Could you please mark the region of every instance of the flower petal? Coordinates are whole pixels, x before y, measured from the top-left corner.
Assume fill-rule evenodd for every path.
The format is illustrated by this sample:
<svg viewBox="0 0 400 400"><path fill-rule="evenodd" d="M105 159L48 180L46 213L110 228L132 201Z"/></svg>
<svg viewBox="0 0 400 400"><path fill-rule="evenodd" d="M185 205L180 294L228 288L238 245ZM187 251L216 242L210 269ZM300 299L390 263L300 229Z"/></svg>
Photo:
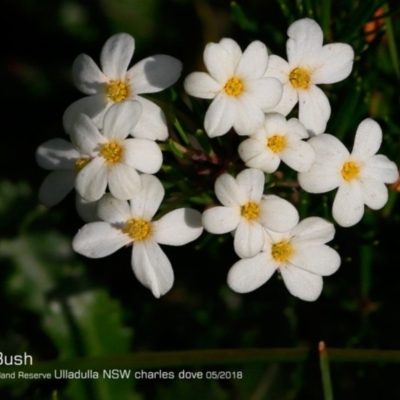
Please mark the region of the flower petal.
<svg viewBox="0 0 400 400"><path fill-rule="evenodd" d="M257 169L245 169L238 174L236 178L237 184L241 191L245 194L247 198L246 202L248 201L257 203L261 201L264 189L265 177L261 171Z"/></svg>
<svg viewBox="0 0 400 400"><path fill-rule="evenodd" d="M382 155L375 155L365 162L360 172L360 179L368 178L378 180L385 183L394 183L399 177L399 172L397 167L395 163L389 160L386 156Z"/></svg>
<svg viewBox="0 0 400 400"><path fill-rule="evenodd" d="M193 72L187 76L184 82L184 86L185 90L189 95L200 98L207 99L212 99L223 89L221 85L214 80L210 75L204 72Z"/></svg>
<svg viewBox="0 0 400 400"><path fill-rule="evenodd" d="M231 207L239 207L246 203L247 199L246 194L242 191L234 178L226 173L221 175L216 179L215 184L215 193L218 199L224 206Z"/></svg>
<svg viewBox="0 0 400 400"><path fill-rule="evenodd" d="M124 149L122 162L127 164L139 171L149 174L153 174L159 171L161 167L163 159L162 153L158 145L152 140L132 138L134 139L126 139L124 142Z"/></svg>
<svg viewBox="0 0 400 400"><path fill-rule="evenodd" d="M228 272L227 282L230 288L236 292L241 293L246 293L257 289L269 280L270 278L277 269L271 259L271 256L267 252L263 252L252 258L243 259L235 263Z"/></svg>
<svg viewBox="0 0 400 400"><path fill-rule="evenodd" d="M125 78L128 67L133 55L135 47L135 42L133 37L125 33L121 33L113 36L107 40L102 49L100 57L100 60L103 72L109 79L125 81Z"/></svg>
<svg viewBox="0 0 400 400"><path fill-rule="evenodd" d="M91 57L85 54L81 54L73 61L72 72L73 80L76 87L82 92L88 95L92 95L100 93L105 93L106 89L106 83L108 82L108 78L103 74Z"/></svg>
<svg viewBox="0 0 400 400"><path fill-rule="evenodd" d="M84 221L88 223L91 222L99 221L100 218L98 217L97 210L97 206L98 202L96 201L87 201L80 196L79 193L76 193L75 201L76 209L78 214L81 218Z"/></svg>
<svg viewBox="0 0 400 400"><path fill-rule="evenodd" d="M372 179L359 179L359 182L362 194L362 199L363 203L372 209L375 210L381 209L388 201L388 190L386 186L383 182Z"/></svg>
<svg viewBox="0 0 400 400"><path fill-rule="evenodd" d="M98 217L102 220L112 225L116 225L118 227L123 227L127 221L131 219L129 204L126 200L120 200L107 193L98 201L97 210Z"/></svg>
<svg viewBox="0 0 400 400"><path fill-rule="evenodd" d="M151 175L141 175L142 189L132 198L130 202L130 206L132 218L137 219L143 219L147 221L151 220L157 211L164 197L165 191L162 184L155 176Z"/></svg>
<svg viewBox="0 0 400 400"><path fill-rule="evenodd" d="M127 71L127 77L131 83L131 87L133 88L134 94L152 93L161 91L174 84L179 79L182 68L182 63L177 59L168 55L155 55L142 60Z"/></svg>
<svg viewBox="0 0 400 400"><path fill-rule="evenodd" d="M332 190L340 186L343 181L343 179L340 174L336 165L326 165L315 162L310 171L304 172L300 172L298 175L298 182L302 189L310 193L324 193Z"/></svg>
<svg viewBox="0 0 400 400"><path fill-rule="evenodd" d="M105 114L102 134L111 141L114 140L123 140L131 133L138 122L142 113L142 106L140 102L130 100L113 104Z"/></svg>
<svg viewBox="0 0 400 400"><path fill-rule="evenodd" d="M268 67L264 76L267 77L272 77L277 79L283 84L288 83L289 77L291 70L287 61L280 57L276 55L270 55L269 60Z"/></svg>
<svg viewBox="0 0 400 400"><path fill-rule="evenodd" d="M101 128L102 126L104 114L107 110L107 106L111 106L111 103L108 102L105 94L98 94L82 98L71 104L66 110L63 115L63 127L67 134L71 134L72 129L77 119L80 114L84 114L91 118L97 127Z"/></svg>
<svg viewBox="0 0 400 400"><path fill-rule="evenodd" d="M109 189L112 195L118 199L125 200L131 199L138 193L141 188L141 180L139 175L137 171L132 167L126 164L120 163L116 163L115 165L108 169L108 177L107 177Z"/></svg>
<svg viewBox="0 0 400 400"><path fill-rule="evenodd" d="M312 132L314 135L318 135L324 132L331 113L331 108L328 99L321 89L314 85L311 85L307 90L298 90L299 102L299 121L305 126L307 130Z"/></svg>
<svg viewBox="0 0 400 400"><path fill-rule="evenodd" d="M165 140L168 136L168 130L165 116L161 108L152 102L142 97L138 96L134 99L141 103L142 107L142 113L139 119L139 121L134 128L131 135L137 138L140 138L152 140Z"/></svg>
<svg viewBox="0 0 400 400"><path fill-rule="evenodd" d="M80 114L77 119L76 123L75 123L71 132L71 139L74 145L81 153L92 156L99 153L99 145L107 142L104 136L100 133L98 129L92 120L88 116L84 114Z"/></svg>
<svg viewBox="0 0 400 400"><path fill-rule="evenodd" d="M282 85L277 79L273 78L263 78L259 79L251 80L245 82L245 88L246 92L252 96L253 103L259 108L266 112L277 106L280 101L282 97L283 90Z"/></svg>
<svg viewBox="0 0 400 400"><path fill-rule="evenodd" d="M281 114L285 116L289 114L298 101L298 91L292 86L290 82L286 82L288 83L283 84L282 89L283 90L281 99L277 105L273 107L267 111Z"/></svg>
<svg viewBox="0 0 400 400"><path fill-rule="evenodd" d="M242 258L249 258L253 257L262 250L264 243L264 229L259 223L246 220L245 218L241 218L238 225L234 235L234 248L237 255Z"/></svg>
<svg viewBox="0 0 400 400"><path fill-rule="evenodd" d="M166 293L171 289L174 280L174 276L171 264L167 257L158 244L152 240L145 241L136 241L134 244L132 254L132 266L134 274L141 283L152 291L153 295L158 298Z"/></svg>
<svg viewBox="0 0 400 400"><path fill-rule="evenodd" d="M236 53L230 51L225 48L225 45L221 45L216 43L208 43L205 48L203 57L205 65L211 77L215 79L219 84L223 86L226 84L227 80L233 77L235 71L237 59L235 58L237 57Z"/></svg>
<svg viewBox="0 0 400 400"><path fill-rule="evenodd" d="M299 246L303 243L314 243L323 244L328 242L332 240L334 236L335 232L334 225L330 222L321 218L317 217L309 217L299 222L299 223L291 232L292 239L293 243Z"/></svg>
<svg viewBox="0 0 400 400"><path fill-rule="evenodd" d="M219 41L219 45L220 45L225 48L225 49L230 55L230 63L236 67L239 62L239 61L242 56L242 52L240 47L233 39L227 38L223 38Z"/></svg>
<svg viewBox="0 0 400 400"><path fill-rule="evenodd" d="M236 116L238 107L238 103L236 99L232 98L232 96L228 96L220 92L214 99L210 105L206 113L204 123L205 129L209 137L213 137L220 136L228 132L232 127L235 121Z"/></svg>
<svg viewBox="0 0 400 400"><path fill-rule="evenodd" d="M299 140L285 148L280 155L281 159L290 167L295 171L304 172L309 171L316 159L316 155L314 149L307 143Z"/></svg>
<svg viewBox="0 0 400 400"><path fill-rule="evenodd" d="M51 207L57 204L65 198L70 191L74 188L75 184L75 172L70 170L57 170L51 172L44 180L41 185L38 196L41 203L48 207Z"/></svg>
<svg viewBox="0 0 400 400"><path fill-rule="evenodd" d="M333 217L340 226L347 227L353 226L359 222L363 216L364 212L364 206L362 192L358 181L353 180L350 183L344 182L340 185L333 204L332 213Z"/></svg>
<svg viewBox="0 0 400 400"><path fill-rule="evenodd" d="M230 232L234 230L237 226L240 220L240 207L227 207L219 206L217 207L213 207L204 211L202 217L202 222L205 229L209 232L216 234L222 234Z"/></svg>
<svg viewBox="0 0 400 400"><path fill-rule="evenodd" d="M107 185L107 169L105 164L105 160L101 157L96 157L81 170L78 174L76 178L76 189L83 198L88 201L94 201L98 200L102 197L105 192Z"/></svg>
<svg viewBox="0 0 400 400"><path fill-rule="evenodd" d="M382 131L378 123L371 119L364 119L359 125L356 132L355 140L351 157L356 159L360 161L365 161L372 157L372 156L376 154L380 147L382 142Z"/></svg>
<svg viewBox="0 0 400 400"><path fill-rule="evenodd" d="M236 68L235 74L242 79L255 79L260 78L264 75L268 65L268 53L265 44L259 41L253 41L246 49L243 53Z"/></svg>
<svg viewBox="0 0 400 400"><path fill-rule="evenodd" d="M51 170L68 169L73 170L75 166L75 160L79 159L81 155L78 151L74 149L71 143L63 139L56 138L48 141L39 146L36 152L36 160L39 166L45 169Z"/></svg>
<svg viewBox="0 0 400 400"><path fill-rule="evenodd" d="M321 276L309 272L302 269L290 266L288 266L280 269L281 274L284 282L287 288L292 295L306 301L315 301L320 295L322 291L323 285L323 281Z"/></svg>
<svg viewBox="0 0 400 400"><path fill-rule="evenodd" d="M92 222L82 227L75 236L72 242L73 249L78 253L90 258L99 258L107 256L113 253L124 246L132 242L131 238L120 230L114 228L106 222L99 221L97 222Z"/></svg>
<svg viewBox="0 0 400 400"><path fill-rule="evenodd" d="M160 220L154 221L152 225L155 232L153 232L155 241L162 244L177 246L183 245L195 240L201 235L203 228L201 221L201 215L198 211L188 208L180 208L172 211L163 216Z"/></svg>
<svg viewBox="0 0 400 400"><path fill-rule="evenodd" d="M240 135L250 135L254 133L262 127L264 122L265 115L262 109L258 107L255 101L256 99L249 93L244 93L237 97L238 104L235 111L236 113L233 126L236 132Z"/></svg>

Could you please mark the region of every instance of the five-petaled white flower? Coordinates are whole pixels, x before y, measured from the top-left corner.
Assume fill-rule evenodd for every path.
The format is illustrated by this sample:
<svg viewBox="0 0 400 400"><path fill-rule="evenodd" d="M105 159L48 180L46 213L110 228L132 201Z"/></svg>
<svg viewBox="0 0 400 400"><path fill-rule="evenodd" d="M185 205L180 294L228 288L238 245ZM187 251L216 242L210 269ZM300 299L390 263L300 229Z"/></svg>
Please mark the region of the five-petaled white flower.
<svg viewBox="0 0 400 400"><path fill-rule="evenodd" d="M333 239L335 230L332 224L318 217L311 217L303 220L291 231L279 234L266 230L264 249L253 258L243 259L234 264L228 274L228 284L235 292L244 293L253 291L268 281L275 271L280 272L286 286L291 294L303 300L310 301L316 300L322 291L323 283L322 276L332 275L340 267L340 257L337 252L325 244Z"/></svg>
<svg viewBox="0 0 400 400"><path fill-rule="evenodd" d="M310 139L308 143L313 147L316 153L316 161L310 171L298 174L299 183L303 189L311 193L323 193L339 187L333 205L333 217L341 226L348 227L352 226L360 221L364 213L364 204L374 210L382 208L388 200L388 190L385 183L393 183L399 178L398 170L395 164L383 155L376 155L382 141L382 131L378 123L371 119L366 119L360 123L357 130L353 150L351 154L337 138L326 133Z"/></svg>
<svg viewBox="0 0 400 400"><path fill-rule="evenodd" d="M323 45L323 33L320 27L315 21L306 18L294 22L288 29L287 54L288 62L275 55L270 56L269 66L265 76L274 77L280 80L283 85L283 95L279 104L271 110L287 116L298 101L299 103L299 119L312 134L317 135L324 132L331 112L330 104L325 94L315 85L335 83L344 80L351 72L353 64L354 52L350 45L339 43Z"/></svg>
<svg viewBox="0 0 400 400"><path fill-rule="evenodd" d="M305 128L297 119L293 118L288 121L281 114L275 113L268 113L265 117L265 122L263 127L258 131L250 136L250 138L241 143L238 150L240 156L248 167L259 169L267 173L275 172L279 166L281 160L296 171L308 171L315 160L315 153L312 147L306 142L301 140L309 137Z"/></svg>
<svg viewBox="0 0 400 400"><path fill-rule="evenodd" d="M182 65L180 61L168 55L157 55L144 59L129 69L128 66L134 53L135 43L133 37L125 33L120 33L109 38L104 45L101 52L100 61L102 72L90 57L84 54L79 55L75 60L73 66L73 79L76 86L79 90L89 96L78 100L68 107L63 116L63 122L66 132L70 133L73 125L80 112L92 118L98 127L102 128L104 114L112 104L131 99L139 101L143 107L143 114L135 129L135 136L155 140L165 140L168 135L167 127L164 114L160 108L152 102L138 95L141 94L158 92L175 83L180 76Z"/></svg>
<svg viewBox="0 0 400 400"><path fill-rule="evenodd" d="M211 208L205 211L202 218L204 228L208 231L215 234L234 232L234 248L239 257L244 258L252 257L262 250L264 242L264 232L265 228L278 232L284 232L293 228L298 222L299 217L296 209L290 202L273 195L263 196L265 178L263 173L256 169L246 169L239 173L235 180L230 174L224 174L217 178L215 185L216 196L223 205Z"/></svg>
<svg viewBox="0 0 400 400"><path fill-rule="evenodd" d="M138 171L151 174L156 173L162 165L162 154L160 148L154 141L140 138L127 138L132 131L140 117L142 108L141 104L136 101L126 101L112 105L104 115L104 125L101 133L92 120L86 115L80 114L71 132L71 139L77 150L81 153L89 156L90 160L80 171L76 178L76 190L85 200L94 201L99 200L105 192L107 184L112 195L118 199L125 200L132 198L140 189L141 183Z"/></svg>
<svg viewBox="0 0 400 400"><path fill-rule="evenodd" d="M186 244L198 238L202 234L201 217L200 213L195 210L187 208L177 209L168 213L156 221L152 220L164 196L164 189L160 181L152 175L142 175L142 189L129 202L113 198L110 194L106 194L98 203L98 215L103 221L86 224L74 237L72 245L75 251L90 258L100 258L111 254L126 245L133 244L132 255L132 267L137 278L142 284L150 289L155 297L159 297L169 291L174 281L174 276L170 261L160 247L159 244L178 246Z"/></svg>
<svg viewBox="0 0 400 400"><path fill-rule="evenodd" d="M209 73L201 72L194 72L185 79L184 86L187 93L193 96L206 99L214 99L207 111L204 124L207 134L211 137L221 136L226 133L233 127L239 135L248 135L255 132L262 126L264 119L264 113L276 105L282 97L282 84L276 79L263 77L268 66L268 53L265 45L259 41L252 42L243 53L237 43L231 39L224 38L218 43L208 43L204 52L204 62Z"/></svg>

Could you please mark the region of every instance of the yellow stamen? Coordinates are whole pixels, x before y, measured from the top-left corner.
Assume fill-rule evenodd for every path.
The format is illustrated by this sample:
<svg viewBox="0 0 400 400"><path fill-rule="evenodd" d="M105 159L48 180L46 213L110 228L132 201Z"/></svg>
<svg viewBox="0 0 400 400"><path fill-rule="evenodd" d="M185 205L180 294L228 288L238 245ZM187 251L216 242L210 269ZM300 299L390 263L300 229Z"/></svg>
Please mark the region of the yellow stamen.
<svg viewBox="0 0 400 400"><path fill-rule="evenodd" d="M289 76L289 79L294 88L299 89L308 89L310 80L310 74L308 70L301 68L294 68L296 69L292 70Z"/></svg>
<svg viewBox="0 0 400 400"><path fill-rule="evenodd" d="M279 135L275 135L269 138L268 139L267 145L271 150L272 152L276 153L280 153L286 146L286 140L284 136Z"/></svg>
<svg viewBox="0 0 400 400"><path fill-rule="evenodd" d="M224 89L226 93L227 94L231 96L237 96L242 93L243 89L243 85L242 81L238 78L236 77L232 77L234 78L229 79L226 84L225 83Z"/></svg>
<svg viewBox="0 0 400 400"><path fill-rule="evenodd" d="M108 163L115 163L119 161L122 155L122 150L123 150L121 146L114 142L110 142L102 145L101 146L100 154L105 158Z"/></svg>
<svg viewBox="0 0 400 400"><path fill-rule="evenodd" d="M357 177L360 171L359 167L356 163L352 161L344 162L341 172L343 178L347 181L349 181Z"/></svg>
<svg viewBox="0 0 400 400"><path fill-rule="evenodd" d="M129 93L129 88L128 86L125 82L112 80L107 84L107 95L109 99L115 102L120 102L124 100L128 97Z"/></svg>
<svg viewBox="0 0 400 400"><path fill-rule="evenodd" d="M128 221L127 222L124 230L133 240L138 241L144 240L150 233L150 224L147 222L143 220L139 219L139 220L132 219Z"/></svg>
<svg viewBox="0 0 400 400"><path fill-rule="evenodd" d="M280 262L285 262L292 256L294 251L292 246L291 246L290 242L284 241L280 241L282 242L275 243L272 247L271 253L274 260Z"/></svg>
<svg viewBox="0 0 400 400"><path fill-rule="evenodd" d="M241 215L247 219L250 220L257 218L259 214L259 206L255 203L249 202L247 203L241 207Z"/></svg>
<svg viewBox="0 0 400 400"><path fill-rule="evenodd" d="M75 160L75 172L78 174L91 160L90 158L82 158Z"/></svg>

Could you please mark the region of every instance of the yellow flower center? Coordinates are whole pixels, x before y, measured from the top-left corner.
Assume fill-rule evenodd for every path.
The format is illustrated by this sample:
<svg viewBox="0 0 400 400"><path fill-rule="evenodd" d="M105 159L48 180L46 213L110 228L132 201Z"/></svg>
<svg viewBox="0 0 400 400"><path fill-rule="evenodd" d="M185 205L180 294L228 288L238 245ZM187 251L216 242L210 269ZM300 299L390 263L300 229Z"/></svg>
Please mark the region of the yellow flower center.
<svg viewBox="0 0 400 400"><path fill-rule="evenodd" d="M111 142L103 144L101 146L100 154L105 158L108 163L115 163L119 161L122 155L122 147L118 144L114 142Z"/></svg>
<svg viewBox="0 0 400 400"><path fill-rule="evenodd" d="M282 242L275 243L272 247L271 253L274 260L280 262L285 262L292 256L294 251L292 246L291 246L290 242L284 241L280 241Z"/></svg>
<svg viewBox="0 0 400 400"><path fill-rule="evenodd" d="M91 160L90 158L81 158L76 160L75 161L75 171L77 175Z"/></svg>
<svg viewBox="0 0 400 400"><path fill-rule="evenodd" d="M225 83L224 89L226 93L227 94L231 96L238 96L243 90L243 85L242 81L238 78L236 77L232 77L234 78L229 79L226 84Z"/></svg>
<svg viewBox="0 0 400 400"><path fill-rule="evenodd" d="M132 219L128 221L127 222L124 230L133 240L138 241L144 240L150 233L150 223L140 219L138 220Z"/></svg>
<svg viewBox="0 0 400 400"><path fill-rule="evenodd" d="M344 162L341 172L343 178L347 181L349 181L357 177L360 171L359 167L356 163L352 161Z"/></svg>
<svg viewBox="0 0 400 400"><path fill-rule="evenodd" d="M308 70L301 68L294 68L296 69L292 70L289 76L289 79L294 88L299 89L308 89L310 80L310 74Z"/></svg>
<svg viewBox="0 0 400 400"><path fill-rule="evenodd" d="M269 138L268 139L267 145L271 150L272 152L276 153L280 153L286 146L286 140L284 136L279 135L275 135Z"/></svg>
<svg viewBox="0 0 400 400"><path fill-rule="evenodd" d="M129 88L127 84L121 81L111 80L107 85L107 95L109 99L115 102L120 102L124 100L128 97L129 93Z"/></svg>
<svg viewBox="0 0 400 400"><path fill-rule="evenodd" d="M258 217L259 213L259 206L255 203L249 202L247 203L241 207L241 215L245 218L249 220L252 220Z"/></svg>

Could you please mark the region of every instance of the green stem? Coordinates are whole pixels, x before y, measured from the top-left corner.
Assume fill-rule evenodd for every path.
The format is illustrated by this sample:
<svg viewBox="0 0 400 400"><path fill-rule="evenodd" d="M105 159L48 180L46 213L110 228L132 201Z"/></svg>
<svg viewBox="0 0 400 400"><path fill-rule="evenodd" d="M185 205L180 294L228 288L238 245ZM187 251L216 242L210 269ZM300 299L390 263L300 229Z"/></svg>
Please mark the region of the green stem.
<svg viewBox="0 0 400 400"><path fill-rule="evenodd" d="M319 344L319 349L320 363L321 373L323 388L324 396L324 400L334 400L333 392L330 373L329 362L328 355L326 350L325 343L321 341Z"/></svg>

